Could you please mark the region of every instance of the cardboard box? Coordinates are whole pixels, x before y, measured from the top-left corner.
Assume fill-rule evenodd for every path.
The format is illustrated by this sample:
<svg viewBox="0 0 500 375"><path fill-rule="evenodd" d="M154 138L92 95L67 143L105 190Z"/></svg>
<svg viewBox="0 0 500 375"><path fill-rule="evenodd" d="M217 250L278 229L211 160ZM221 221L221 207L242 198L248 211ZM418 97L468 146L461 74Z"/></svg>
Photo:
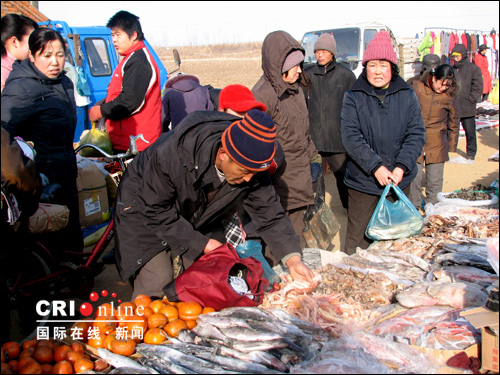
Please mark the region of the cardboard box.
<svg viewBox="0 0 500 375"><path fill-rule="evenodd" d="M107 187L105 177L98 167L93 164L78 170L77 184L79 201L79 215L81 227L85 227L106 222L110 217Z"/></svg>
<svg viewBox="0 0 500 375"><path fill-rule="evenodd" d="M491 311L482 306L477 308L462 312L460 315L464 317L476 328L481 328L482 338L481 353L481 360L482 366L481 370L487 370L499 373L499 338L498 334L499 324L499 313Z"/></svg>

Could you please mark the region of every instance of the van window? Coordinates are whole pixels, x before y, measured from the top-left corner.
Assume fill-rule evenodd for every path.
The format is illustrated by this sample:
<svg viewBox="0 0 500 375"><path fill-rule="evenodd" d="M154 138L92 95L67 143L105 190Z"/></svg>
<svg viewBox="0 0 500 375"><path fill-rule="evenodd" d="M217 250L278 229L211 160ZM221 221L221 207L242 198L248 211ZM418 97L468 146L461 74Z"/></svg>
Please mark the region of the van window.
<svg viewBox="0 0 500 375"><path fill-rule="evenodd" d="M108 76L112 74L110 60L105 40L101 38L85 38L84 43L87 57L91 74L94 76Z"/></svg>
<svg viewBox="0 0 500 375"><path fill-rule="evenodd" d="M305 50L305 56L304 65L309 64L316 63L316 57L314 53L314 45L318 38L323 33L328 33L334 36L335 40L336 40L337 52L336 60L350 64L352 64L360 60L359 52L360 38L360 29L356 27L345 28L322 30L306 33L302 40L302 46Z"/></svg>
<svg viewBox="0 0 500 375"><path fill-rule="evenodd" d="M368 46L368 45L375 36L377 32L377 30L375 29L366 29L365 31L364 29L363 42L363 47L364 45L363 51L365 51Z"/></svg>

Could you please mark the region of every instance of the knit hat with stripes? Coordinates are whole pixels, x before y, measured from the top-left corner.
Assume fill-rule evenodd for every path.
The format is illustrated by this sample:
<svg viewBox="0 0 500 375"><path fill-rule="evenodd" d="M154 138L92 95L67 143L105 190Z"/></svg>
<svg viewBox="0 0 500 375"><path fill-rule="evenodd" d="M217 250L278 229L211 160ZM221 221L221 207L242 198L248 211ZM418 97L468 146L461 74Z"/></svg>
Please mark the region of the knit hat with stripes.
<svg viewBox="0 0 500 375"><path fill-rule="evenodd" d="M275 148L276 128L272 119L268 114L256 109L250 109L242 120L237 121L231 124L224 132L221 139L222 145L233 161L242 167L249 170L258 172L266 170L270 167L272 161L275 153Z"/></svg>

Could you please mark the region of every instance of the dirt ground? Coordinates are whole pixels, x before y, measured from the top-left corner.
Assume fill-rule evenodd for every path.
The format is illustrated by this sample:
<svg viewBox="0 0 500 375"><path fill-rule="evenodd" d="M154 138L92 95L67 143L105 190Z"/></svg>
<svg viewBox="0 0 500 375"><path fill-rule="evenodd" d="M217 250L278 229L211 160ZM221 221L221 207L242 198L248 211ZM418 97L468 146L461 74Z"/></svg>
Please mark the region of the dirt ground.
<svg viewBox="0 0 500 375"><path fill-rule="evenodd" d="M251 43L235 46L228 45L200 47L178 47L182 62L180 70L184 73L197 75L203 85L211 84L214 88L223 88L230 84L242 84L251 89L262 75L260 55L261 43ZM499 167L497 162L488 161L489 157L499 150L499 132L498 127L494 129L487 129L477 133L478 145L478 152L474 164L445 164L443 192L449 192L479 183L489 185L499 177ZM107 265L105 270L96 278L93 290L99 292L105 290L116 293L116 299L129 300L133 289L128 282L121 282L115 265ZM335 184L335 179L332 173L325 173L325 181L327 193L326 200L341 225L341 229L333 241L333 251L342 250L347 220L346 212L341 206ZM157 50L169 72L176 68L172 54L172 49L161 48ZM450 157L465 156L465 138L459 137L458 154L451 154ZM12 328L13 339L20 339L19 333L14 324ZM109 302L113 299L109 297L100 299L100 303ZM105 252L106 255L114 246L113 241ZM76 305L86 302L77 300Z"/></svg>

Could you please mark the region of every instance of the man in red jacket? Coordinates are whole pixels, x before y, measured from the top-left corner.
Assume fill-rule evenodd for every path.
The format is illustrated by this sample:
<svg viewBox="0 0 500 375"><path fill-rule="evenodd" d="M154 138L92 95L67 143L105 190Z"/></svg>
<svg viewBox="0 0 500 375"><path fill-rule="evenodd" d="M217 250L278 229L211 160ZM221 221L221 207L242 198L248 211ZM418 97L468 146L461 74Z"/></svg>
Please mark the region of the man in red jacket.
<svg viewBox="0 0 500 375"><path fill-rule="evenodd" d="M129 136L143 134L148 143L140 141L136 144L140 152L156 141L161 133L161 100L160 73L153 57L147 49L143 41L144 37L138 17L126 11L120 11L111 18L106 26L111 29L112 40L117 52L124 57L115 70L109 85L106 98L103 104L97 103L89 111L89 119L94 122L106 117L106 126L115 152L125 152L129 146Z"/></svg>

